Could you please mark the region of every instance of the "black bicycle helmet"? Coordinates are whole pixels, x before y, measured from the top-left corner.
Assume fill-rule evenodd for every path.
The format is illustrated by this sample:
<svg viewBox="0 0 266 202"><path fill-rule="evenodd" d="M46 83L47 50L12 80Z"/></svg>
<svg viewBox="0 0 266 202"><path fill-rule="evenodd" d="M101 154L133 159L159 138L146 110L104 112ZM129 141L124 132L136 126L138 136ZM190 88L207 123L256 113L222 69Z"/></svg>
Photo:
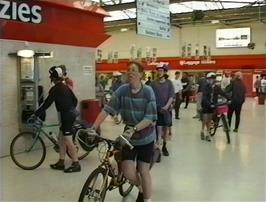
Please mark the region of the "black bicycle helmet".
<svg viewBox="0 0 266 202"><path fill-rule="evenodd" d="M51 80L52 78L55 79L62 79L63 77L63 72L62 68L61 68L57 66L53 66L53 68L52 66L49 70Z"/></svg>

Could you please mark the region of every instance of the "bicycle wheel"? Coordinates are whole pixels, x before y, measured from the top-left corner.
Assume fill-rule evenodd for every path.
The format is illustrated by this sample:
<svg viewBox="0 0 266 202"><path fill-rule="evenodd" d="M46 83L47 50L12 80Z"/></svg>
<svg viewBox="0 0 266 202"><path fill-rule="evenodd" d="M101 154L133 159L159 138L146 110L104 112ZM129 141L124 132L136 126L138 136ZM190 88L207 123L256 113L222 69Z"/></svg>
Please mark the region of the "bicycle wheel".
<svg viewBox="0 0 266 202"><path fill-rule="evenodd" d="M98 167L92 172L86 181L83 187L79 197L78 202L88 201L89 202L104 202L105 197L108 185L108 177L106 174L106 170L100 167Z"/></svg>
<svg viewBox="0 0 266 202"><path fill-rule="evenodd" d="M223 113L221 117L222 121L224 130L226 134L227 139L227 143L230 144L230 135L229 130L230 132L228 123L224 114Z"/></svg>
<svg viewBox="0 0 266 202"><path fill-rule="evenodd" d="M220 118L219 117L215 117L213 120L213 122L210 128L210 135L213 136L214 136L216 132L219 125Z"/></svg>
<svg viewBox="0 0 266 202"><path fill-rule="evenodd" d="M121 196L126 197L132 190L134 186L134 185L129 182L125 177L123 180L123 182L119 187L119 192Z"/></svg>
<svg viewBox="0 0 266 202"><path fill-rule="evenodd" d="M43 141L40 137L36 137L36 134L31 132L22 132L24 133L20 133L12 140L10 148L10 154L13 161L17 166L25 170L32 170L40 166L43 162L45 158L46 154L46 149L45 145Z"/></svg>

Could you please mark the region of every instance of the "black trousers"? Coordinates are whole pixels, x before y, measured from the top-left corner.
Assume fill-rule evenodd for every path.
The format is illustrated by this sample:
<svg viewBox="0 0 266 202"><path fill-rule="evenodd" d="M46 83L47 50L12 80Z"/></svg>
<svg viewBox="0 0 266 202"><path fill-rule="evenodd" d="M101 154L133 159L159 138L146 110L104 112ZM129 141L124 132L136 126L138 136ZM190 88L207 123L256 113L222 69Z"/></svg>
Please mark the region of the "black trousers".
<svg viewBox="0 0 266 202"><path fill-rule="evenodd" d="M182 102L180 95L180 93L176 93L175 103L174 107L175 111L175 118L179 118L179 114L180 106Z"/></svg>
<svg viewBox="0 0 266 202"><path fill-rule="evenodd" d="M184 91L182 97L183 95L183 102L185 102L185 108L187 108L189 103L190 97L190 91L186 91L185 93Z"/></svg>
<svg viewBox="0 0 266 202"><path fill-rule="evenodd" d="M229 104L228 117L229 126L231 126L231 122L233 113L235 112L236 119L235 122L235 129L238 129L240 122L240 118L242 106L243 103L232 103L230 106Z"/></svg>

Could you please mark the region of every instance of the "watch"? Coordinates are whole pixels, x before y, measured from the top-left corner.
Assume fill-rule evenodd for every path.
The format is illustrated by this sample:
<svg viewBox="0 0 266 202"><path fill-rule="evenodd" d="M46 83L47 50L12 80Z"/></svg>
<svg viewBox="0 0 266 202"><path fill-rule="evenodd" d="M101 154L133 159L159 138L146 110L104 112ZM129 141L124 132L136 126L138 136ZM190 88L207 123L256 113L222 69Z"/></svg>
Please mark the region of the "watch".
<svg viewBox="0 0 266 202"><path fill-rule="evenodd" d="M136 126L133 128L134 132L137 132L137 127Z"/></svg>

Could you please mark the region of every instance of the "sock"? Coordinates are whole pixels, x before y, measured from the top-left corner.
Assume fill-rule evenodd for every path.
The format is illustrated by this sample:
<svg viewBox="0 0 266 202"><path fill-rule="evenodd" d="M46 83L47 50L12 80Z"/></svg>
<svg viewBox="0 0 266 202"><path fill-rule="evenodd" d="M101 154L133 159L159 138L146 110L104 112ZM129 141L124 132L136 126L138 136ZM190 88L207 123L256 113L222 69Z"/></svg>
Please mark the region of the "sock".
<svg viewBox="0 0 266 202"><path fill-rule="evenodd" d="M79 162L77 161L75 162L73 162L72 165L74 166L78 166L79 164Z"/></svg>
<svg viewBox="0 0 266 202"><path fill-rule="evenodd" d="M163 147L166 147L166 141L163 142Z"/></svg>
<svg viewBox="0 0 266 202"><path fill-rule="evenodd" d="M57 163L59 165L64 165L64 159L59 159Z"/></svg>

